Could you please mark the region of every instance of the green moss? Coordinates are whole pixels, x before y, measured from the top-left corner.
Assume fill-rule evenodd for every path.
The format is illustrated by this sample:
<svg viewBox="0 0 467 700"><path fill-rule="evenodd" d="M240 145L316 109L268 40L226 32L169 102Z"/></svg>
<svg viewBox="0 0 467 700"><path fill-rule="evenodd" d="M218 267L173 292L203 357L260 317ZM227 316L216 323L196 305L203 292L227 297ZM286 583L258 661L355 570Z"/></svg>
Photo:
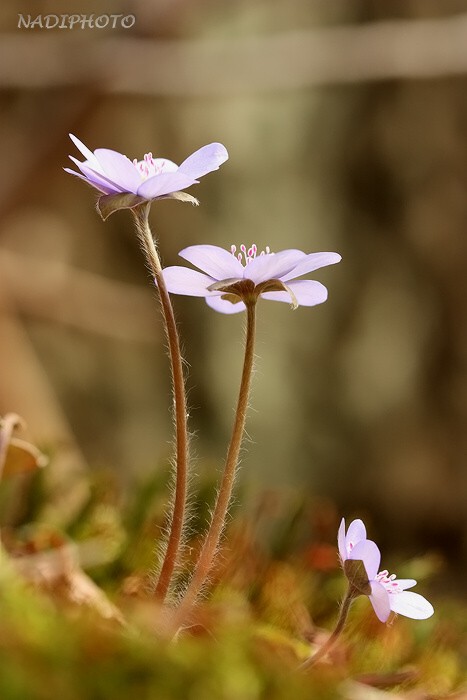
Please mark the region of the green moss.
<svg viewBox="0 0 467 700"><path fill-rule="evenodd" d="M299 665L326 637L336 620L344 583L338 568L329 572L315 569L294 551L274 558L274 543L261 547L239 527L232 527L234 541L241 542L242 554L229 559L229 544L218 576L224 581L200 607L197 625L172 642L157 633L158 608L153 601L122 595L127 575L141 571L140 584L152 560L155 537L160 527L161 483L143 489L139 498L128 506L128 513L109 500L93 498L72 526L74 539L87 542L99 539L105 544L101 565L89 571L106 592L114 591L127 624L106 620L91 607L68 603L53 591L43 592L21 580L4 555L0 571L0 700L202 700L338 700L348 695L348 682L363 677L388 686L397 695L402 671L403 686L441 697L460 689L467 681L467 614L462 602L435 600L436 615L423 622L398 617L385 626L377 620L366 597L359 598L352 607L346 629L329 662L322 663L305 674L296 671ZM13 542L39 553L64 539L49 526L32 524L9 535Z"/></svg>

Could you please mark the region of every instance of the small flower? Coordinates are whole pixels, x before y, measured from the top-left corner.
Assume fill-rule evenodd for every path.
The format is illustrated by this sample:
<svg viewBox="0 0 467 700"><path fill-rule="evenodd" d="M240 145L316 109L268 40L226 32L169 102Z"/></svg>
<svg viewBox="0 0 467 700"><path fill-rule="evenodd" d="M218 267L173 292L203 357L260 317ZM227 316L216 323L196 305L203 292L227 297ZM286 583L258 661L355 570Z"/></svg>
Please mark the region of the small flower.
<svg viewBox="0 0 467 700"><path fill-rule="evenodd" d="M188 157L180 166L165 158L154 158L151 153L146 154L143 160L131 160L124 155L112 150L101 148L92 152L76 137L70 133L70 138L85 158L83 162L69 156L80 172L65 167L65 171L82 179L99 191L104 197L113 196L119 196L120 207L113 207L112 211L104 211L107 215L117 208L124 208L120 202L126 202L126 209L145 201L170 197L198 182L199 178L219 168L228 158L227 150L221 143L212 143L201 148ZM175 198L184 199L197 203L191 196L185 194L185 197L175 196Z"/></svg>
<svg viewBox="0 0 467 700"><path fill-rule="evenodd" d="M328 252L307 254L299 250L291 249L272 254L268 248L260 253L254 243L248 250L243 244L238 252L234 245L230 251L211 245L196 245L183 249L178 255L197 267L201 272L184 267L176 266L165 268L163 274L169 292L183 295L205 297L207 304L217 311L228 314L238 313L246 309L246 304L255 303L258 297L278 301L291 303L294 308L300 305L311 306L322 303L327 300L327 288L317 281L295 279L319 268L338 263L342 258L338 253Z"/></svg>
<svg viewBox="0 0 467 700"><path fill-rule="evenodd" d="M341 561L343 562L351 558L352 551L357 543L367 540L366 533L366 528L362 520L358 519L351 522L347 531L345 529L345 520L342 518L338 533L338 545Z"/></svg>
<svg viewBox="0 0 467 700"><path fill-rule="evenodd" d="M432 606L422 595L406 590L416 585L416 580L410 579L397 579L395 574L389 575L387 569L377 573L380 565L381 557L380 552L376 544L371 540L366 539L366 527L360 519L352 521L346 533L344 518L342 519L338 534L338 548L344 571L350 583L354 587L356 595L363 594L368 596L376 614L379 620L383 622L387 621L391 611L415 619L427 619L435 612ZM357 564L363 562L364 570Z"/></svg>

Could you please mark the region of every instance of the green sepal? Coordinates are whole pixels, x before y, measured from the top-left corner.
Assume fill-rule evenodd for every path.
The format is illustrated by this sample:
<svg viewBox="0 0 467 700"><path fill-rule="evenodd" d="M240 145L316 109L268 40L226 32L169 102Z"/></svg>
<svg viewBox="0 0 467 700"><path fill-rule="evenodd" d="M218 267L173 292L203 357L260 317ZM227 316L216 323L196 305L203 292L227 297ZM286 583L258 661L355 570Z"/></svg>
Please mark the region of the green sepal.
<svg viewBox="0 0 467 700"><path fill-rule="evenodd" d="M351 586L358 595L371 595L371 588L363 560L356 560L346 559L343 564L344 572Z"/></svg>
<svg viewBox="0 0 467 700"><path fill-rule="evenodd" d="M234 285L242 282L244 280L241 278L230 278L217 282L216 282L211 285L207 287L208 291L222 291L226 292L233 294L237 292L234 289Z"/></svg>
<svg viewBox="0 0 467 700"><path fill-rule="evenodd" d="M199 202L196 198L182 191L178 191L157 197L153 200L149 200L133 193L125 193L100 196L96 205L98 212L104 221L115 212L124 209L132 209L145 202L149 203L150 201L167 199L174 199L183 202L190 203L194 206L198 206Z"/></svg>
<svg viewBox="0 0 467 700"><path fill-rule="evenodd" d="M187 193L182 191L178 191L159 197L154 198L157 199L174 199L183 202L190 203L194 206L199 206L199 200Z"/></svg>
<svg viewBox="0 0 467 700"><path fill-rule="evenodd" d="M221 295L221 299L227 301L228 301L233 304L235 304L239 303L243 300L238 296L234 294L228 293L226 293Z"/></svg>
<svg viewBox="0 0 467 700"><path fill-rule="evenodd" d="M104 221L113 213L122 209L132 209L146 201L144 198L132 193L121 193L123 194L104 195L100 196L97 202L96 207L100 215Z"/></svg>
<svg viewBox="0 0 467 700"><path fill-rule="evenodd" d="M295 295L288 285L282 281L278 279L271 279L264 282L257 286L257 291L258 295L266 292L283 291L287 292L291 298L291 306L294 311L299 305Z"/></svg>

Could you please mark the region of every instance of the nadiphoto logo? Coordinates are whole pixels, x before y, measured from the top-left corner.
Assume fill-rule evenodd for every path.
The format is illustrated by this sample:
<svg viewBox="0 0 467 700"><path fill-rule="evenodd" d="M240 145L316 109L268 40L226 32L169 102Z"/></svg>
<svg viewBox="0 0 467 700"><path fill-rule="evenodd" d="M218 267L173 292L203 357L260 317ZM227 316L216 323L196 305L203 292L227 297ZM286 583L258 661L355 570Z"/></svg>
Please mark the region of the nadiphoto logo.
<svg viewBox="0 0 467 700"><path fill-rule="evenodd" d="M34 17L29 14L26 15L18 14L18 23L17 27L20 29L73 29L78 28L83 29L87 28L92 29L114 29L119 28L128 29L134 26L136 19L135 15L112 14L92 15L80 14L50 14L44 15L40 14Z"/></svg>

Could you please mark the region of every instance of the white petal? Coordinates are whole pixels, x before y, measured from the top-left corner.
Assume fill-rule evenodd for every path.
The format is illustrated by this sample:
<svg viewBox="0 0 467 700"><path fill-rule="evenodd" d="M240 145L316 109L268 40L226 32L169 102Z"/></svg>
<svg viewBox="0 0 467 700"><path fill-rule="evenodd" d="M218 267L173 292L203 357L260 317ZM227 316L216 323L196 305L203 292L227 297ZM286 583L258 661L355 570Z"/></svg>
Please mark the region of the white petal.
<svg viewBox="0 0 467 700"><path fill-rule="evenodd" d="M370 582L371 588L370 601L378 618L382 622L386 622L389 616L391 610L389 598L390 597L383 585L375 581Z"/></svg>
<svg viewBox="0 0 467 700"><path fill-rule="evenodd" d="M89 165L89 161L81 162L72 156L69 157L81 171L85 176L88 182L95 187L105 193L108 194L122 193L123 191L119 185L103 174L94 169Z"/></svg>
<svg viewBox="0 0 467 700"><path fill-rule="evenodd" d="M137 190L137 194L147 199L154 199L175 192L180 191L193 185L195 181L181 173L178 170L173 172L160 173L149 178L140 185Z"/></svg>
<svg viewBox="0 0 467 700"><path fill-rule="evenodd" d="M354 560L359 560L363 561L369 580L373 580L377 574L381 559L380 551L375 543L370 540L360 540L352 549L347 558ZM348 533L346 540L347 544L347 551L349 551L348 544Z"/></svg>
<svg viewBox="0 0 467 700"><path fill-rule="evenodd" d="M186 248L179 252L179 256L190 262L204 272L218 281L235 278L243 278L244 268L237 258L230 252L220 247L212 245L195 245Z"/></svg>
<svg viewBox="0 0 467 700"><path fill-rule="evenodd" d="M228 159L228 155L227 151L223 145L219 143L211 143L199 149L187 158L180 166L180 170L195 179L203 176L208 173L218 169L220 165Z"/></svg>
<svg viewBox="0 0 467 700"><path fill-rule="evenodd" d="M354 545L358 543L359 541L367 539L367 534L365 525L361 519L356 519L351 522L347 531L346 538L346 544L348 545L350 542Z"/></svg>
<svg viewBox="0 0 467 700"><path fill-rule="evenodd" d="M124 155L110 149L101 148L96 150L94 154L107 177L122 187L125 191L137 193L138 188L141 184L141 176L134 164Z"/></svg>
<svg viewBox="0 0 467 700"><path fill-rule="evenodd" d="M345 542L345 520L346 519L342 518L339 528L338 533L338 547L341 560L343 563L347 558L347 552Z"/></svg>
<svg viewBox="0 0 467 700"><path fill-rule="evenodd" d="M413 579L396 579L396 581L398 585L401 590L405 590L409 588L411 588L417 584L417 581Z"/></svg>
<svg viewBox="0 0 467 700"><path fill-rule="evenodd" d="M168 159L162 158L154 158L152 161L154 168L157 173L175 172L178 170L178 166L172 161Z"/></svg>
<svg viewBox="0 0 467 700"><path fill-rule="evenodd" d="M391 609L393 612L415 619L426 619L432 616L434 612L433 606L422 596L416 593L409 591L404 591L400 593L389 594L389 601Z"/></svg>
<svg viewBox="0 0 467 700"><path fill-rule="evenodd" d="M264 299L292 304L293 300L297 302L299 306L314 306L326 301L328 293L326 287L317 281L311 280L299 280L286 283L295 298L295 300L288 291L281 291L265 292L260 295Z"/></svg>
<svg viewBox="0 0 467 700"><path fill-rule="evenodd" d="M181 266L166 267L163 271L163 275L168 291L172 293L191 296L204 297L211 293L206 288L214 282L212 278L200 272Z"/></svg>
<svg viewBox="0 0 467 700"><path fill-rule="evenodd" d="M213 309L219 312L226 314L235 314L243 311L247 308L244 303L240 301L236 303L233 303L227 300L221 298L221 295L217 296L212 295L214 296L206 297L206 303Z"/></svg>
<svg viewBox="0 0 467 700"><path fill-rule="evenodd" d="M88 162L89 166L98 172L102 173L102 169L96 157L92 151L85 146L77 137L70 133L69 136L72 141Z"/></svg>
<svg viewBox="0 0 467 700"><path fill-rule="evenodd" d="M246 266L244 277L253 281L257 284L273 279L278 279L294 268L301 259L305 257L305 253L295 249L290 249L273 254L259 255Z"/></svg>
<svg viewBox="0 0 467 700"><path fill-rule="evenodd" d="M306 255L305 259L300 260L294 269L287 273L283 278L284 281L296 278L323 267L338 263L342 259L339 254L331 252L321 252L319 253L313 253Z"/></svg>

